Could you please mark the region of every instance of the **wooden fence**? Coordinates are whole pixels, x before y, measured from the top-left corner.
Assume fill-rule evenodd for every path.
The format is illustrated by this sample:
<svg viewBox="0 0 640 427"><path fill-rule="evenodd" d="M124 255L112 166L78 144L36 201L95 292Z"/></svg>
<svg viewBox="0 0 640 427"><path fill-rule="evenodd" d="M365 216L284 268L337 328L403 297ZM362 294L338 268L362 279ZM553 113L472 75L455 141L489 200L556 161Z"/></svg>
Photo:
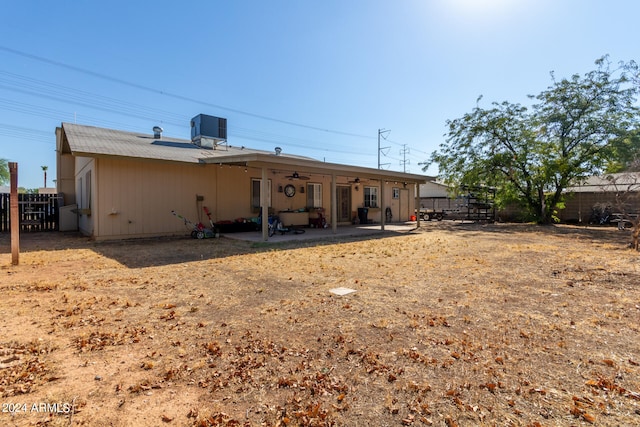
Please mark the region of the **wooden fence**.
<svg viewBox="0 0 640 427"><path fill-rule="evenodd" d="M18 196L20 227L21 232L51 231L58 230L59 226L59 207L61 198L56 194L28 194L20 193ZM10 219L10 194L6 193L0 193L0 232L5 232L10 231L11 226Z"/></svg>

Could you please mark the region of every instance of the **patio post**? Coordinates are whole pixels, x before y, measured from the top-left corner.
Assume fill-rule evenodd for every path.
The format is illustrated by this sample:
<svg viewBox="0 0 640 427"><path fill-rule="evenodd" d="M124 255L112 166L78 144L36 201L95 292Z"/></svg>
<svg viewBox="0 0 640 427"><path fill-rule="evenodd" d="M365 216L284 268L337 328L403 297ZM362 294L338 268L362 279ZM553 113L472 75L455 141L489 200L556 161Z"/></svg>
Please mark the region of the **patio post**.
<svg viewBox="0 0 640 427"><path fill-rule="evenodd" d="M332 233L337 234L337 195L336 174L332 172L331 179L331 204L330 208L331 212L331 221Z"/></svg>
<svg viewBox="0 0 640 427"><path fill-rule="evenodd" d="M386 214L385 209L385 196L384 198L385 190L385 181L384 179L380 179L380 202L381 224L381 231L384 231L385 229Z"/></svg>
<svg viewBox="0 0 640 427"><path fill-rule="evenodd" d="M416 218L416 227L419 228L420 226L420 200L419 187L419 183L417 182L415 183L414 184L414 210Z"/></svg>
<svg viewBox="0 0 640 427"><path fill-rule="evenodd" d="M268 200L268 186L267 169L264 165L261 169L261 186L260 197L261 215L262 237L264 241L268 240L269 211Z"/></svg>

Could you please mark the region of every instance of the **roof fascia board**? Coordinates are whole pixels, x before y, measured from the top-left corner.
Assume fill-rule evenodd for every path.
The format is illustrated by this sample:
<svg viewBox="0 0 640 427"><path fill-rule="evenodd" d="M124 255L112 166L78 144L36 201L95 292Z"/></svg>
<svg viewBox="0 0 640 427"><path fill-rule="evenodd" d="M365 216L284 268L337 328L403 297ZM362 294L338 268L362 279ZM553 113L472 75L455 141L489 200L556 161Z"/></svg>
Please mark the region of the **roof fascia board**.
<svg viewBox="0 0 640 427"><path fill-rule="evenodd" d="M116 159L131 160L149 162L159 162L182 163L193 164L195 165L202 164L202 162L198 162L195 158L193 161L177 160L156 158L117 155L80 151L73 151L69 153L74 156L80 157L97 158L105 158Z"/></svg>
<svg viewBox="0 0 640 427"><path fill-rule="evenodd" d="M288 167L297 168L304 168L303 172L310 173L321 173L325 174L334 172L356 176L362 179L382 179L404 181L410 181L418 183L425 183L435 178L430 176L413 174L340 164L323 162L268 154L250 153L251 154L236 155L213 158L201 159L202 163L234 164L243 163L249 166L257 167L278 168Z"/></svg>

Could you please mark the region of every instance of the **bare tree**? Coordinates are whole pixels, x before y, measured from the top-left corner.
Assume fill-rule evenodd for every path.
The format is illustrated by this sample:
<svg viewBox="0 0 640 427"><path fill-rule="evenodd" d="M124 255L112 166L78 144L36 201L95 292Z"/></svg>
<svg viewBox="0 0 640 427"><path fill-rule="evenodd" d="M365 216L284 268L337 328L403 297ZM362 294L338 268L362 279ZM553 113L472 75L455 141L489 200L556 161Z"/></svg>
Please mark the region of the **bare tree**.
<svg viewBox="0 0 640 427"><path fill-rule="evenodd" d="M618 228L623 229L630 224L632 231L632 247L637 251L640 243L640 171L640 159L634 161L631 168L624 172L606 175L605 178L608 182L608 190L614 192L615 196L613 207L615 211L613 212L614 220L618 222Z"/></svg>

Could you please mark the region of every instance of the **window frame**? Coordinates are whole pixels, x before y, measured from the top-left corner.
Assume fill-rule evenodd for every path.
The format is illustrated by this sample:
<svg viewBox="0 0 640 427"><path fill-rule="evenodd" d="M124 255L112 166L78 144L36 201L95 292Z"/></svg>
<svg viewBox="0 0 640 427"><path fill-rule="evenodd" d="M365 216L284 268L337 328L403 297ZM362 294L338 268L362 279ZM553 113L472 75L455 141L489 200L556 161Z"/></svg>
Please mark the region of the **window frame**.
<svg viewBox="0 0 640 427"><path fill-rule="evenodd" d="M85 198L84 203L85 201L86 206L82 206L84 207L82 208L91 209L92 195L92 172L90 168L85 174L85 189L84 195L85 193Z"/></svg>
<svg viewBox="0 0 640 427"><path fill-rule="evenodd" d="M260 204L262 184L262 178L251 178L250 183L250 200L251 208L253 212L260 212L261 204ZM271 179L268 179L268 186L267 203L269 208L273 207L272 206L272 183ZM257 195L256 192L256 183L257 185ZM257 205L255 204L257 199Z"/></svg>
<svg viewBox="0 0 640 427"><path fill-rule="evenodd" d="M379 194L379 187L375 186L363 186L364 203L364 207L371 208L379 208L379 202L378 204Z"/></svg>
<svg viewBox="0 0 640 427"><path fill-rule="evenodd" d="M311 209L318 208L322 208L323 203L322 202L323 198L322 189L322 183L307 183L306 187L307 195L306 199L307 208Z"/></svg>

